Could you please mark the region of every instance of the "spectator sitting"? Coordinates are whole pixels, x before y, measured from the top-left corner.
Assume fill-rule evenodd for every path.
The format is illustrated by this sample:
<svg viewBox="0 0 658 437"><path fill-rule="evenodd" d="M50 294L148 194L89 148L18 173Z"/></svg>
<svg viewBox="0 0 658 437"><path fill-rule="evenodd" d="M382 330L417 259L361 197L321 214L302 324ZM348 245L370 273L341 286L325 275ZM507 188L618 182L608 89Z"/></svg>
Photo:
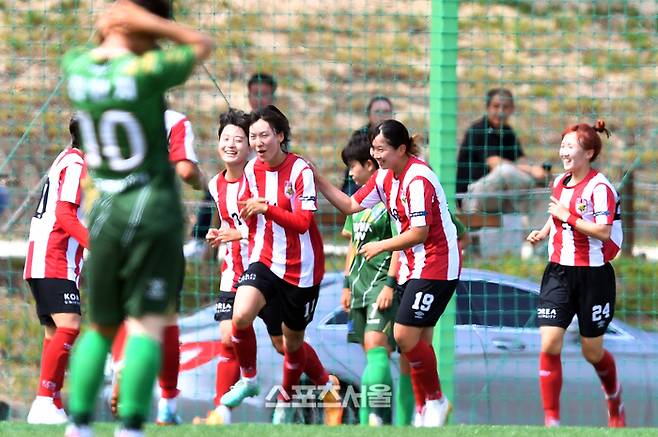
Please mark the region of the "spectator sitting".
<svg viewBox="0 0 658 437"><path fill-rule="evenodd" d="M368 124L354 131L348 143L357 144L364 140L370 143L371 134L380 123L388 119L392 118L393 110L393 105L390 99L385 96L379 95L372 98L367 106ZM359 189L357 185L346 170L341 190L348 195L354 194Z"/></svg>
<svg viewBox="0 0 658 437"><path fill-rule="evenodd" d="M473 212L504 213L519 212L524 213L528 211L527 197L515 196L501 196L493 194L508 191L512 193L518 190L531 188L546 181L547 173L543 167L527 164L522 147L508 121L514 111L513 93L504 88L497 88L489 91L486 98L486 115L471 125L466 132L459 150L457 174L457 194L466 194L458 202L464 212Z"/></svg>

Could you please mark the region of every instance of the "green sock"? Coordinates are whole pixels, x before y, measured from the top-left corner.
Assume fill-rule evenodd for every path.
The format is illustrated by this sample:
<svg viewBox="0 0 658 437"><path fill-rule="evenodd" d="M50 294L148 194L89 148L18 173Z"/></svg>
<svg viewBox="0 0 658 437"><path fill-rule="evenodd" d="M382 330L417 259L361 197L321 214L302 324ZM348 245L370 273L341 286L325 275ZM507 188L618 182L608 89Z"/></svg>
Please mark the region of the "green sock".
<svg viewBox="0 0 658 437"><path fill-rule="evenodd" d="M112 342L97 331L91 330L85 333L74 345L70 361L70 374L69 378L70 392L69 408L74 424L88 424L95 408L95 403L104 375L104 368L107 356Z"/></svg>
<svg viewBox="0 0 658 437"><path fill-rule="evenodd" d="M389 361L389 355L386 347L380 346L370 349L367 353L367 365L364 373L368 373L369 385L384 385L389 387L389 391L388 406L384 406L368 407L384 420L384 423L391 423L391 405L393 392L392 391L393 384ZM384 403L384 397L376 402L380 405Z"/></svg>
<svg viewBox="0 0 658 437"><path fill-rule="evenodd" d="M396 405L395 424L399 426L407 426L411 424L414 413L415 405L415 400L410 375L406 375L401 373L400 376L396 393Z"/></svg>
<svg viewBox="0 0 658 437"><path fill-rule="evenodd" d="M121 373L120 391L119 416L126 427L139 429L148 416L151 404L154 383L160 368L161 360L161 350L160 343L150 337L133 335L128 337L125 348L124 359L124 367Z"/></svg>
<svg viewBox="0 0 658 437"><path fill-rule="evenodd" d="M371 384L369 379L368 364L366 364L361 379L361 392L359 414L359 423L362 425L368 425L369 421L368 419L370 411L366 394L367 392L367 387Z"/></svg>

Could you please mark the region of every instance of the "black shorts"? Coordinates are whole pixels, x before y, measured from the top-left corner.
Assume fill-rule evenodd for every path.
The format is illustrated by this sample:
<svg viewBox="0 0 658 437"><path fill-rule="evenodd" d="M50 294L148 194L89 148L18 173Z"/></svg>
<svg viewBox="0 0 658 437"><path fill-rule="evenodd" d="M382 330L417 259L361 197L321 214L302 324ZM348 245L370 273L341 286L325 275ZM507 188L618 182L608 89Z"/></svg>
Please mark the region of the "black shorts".
<svg viewBox="0 0 658 437"><path fill-rule="evenodd" d="M296 331L302 331L312 321L319 293L319 284L311 287L301 288L290 284L277 276L262 263L257 262L250 265L246 272L242 275L238 282L237 286L251 286L257 288L263 295L267 302L263 310L270 305L279 305L282 322L290 329ZM271 306L268 317L275 318L276 313Z"/></svg>
<svg viewBox="0 0 658 437"><path fill-rule="evenodd" d="M42 326L56 326L50 314L61 313L70 313L81 314L80 303L80 294L77 286L74 281L63 279L48 278L44 279L27 279L36 303L36 312Z"/></svg>
<svg viewBox="0 0 658 437"><path fill-rule="evenodd" d="M400 303L396 317L396 323L409 326L424 327L434 327L441 316L454 293L458 283L458 279L452 280L441 280L411 279L405 284L395 288L400 296Z"/></svg>
<svg viewBox="0 0 658 437"><path fill-rule="evenodd" d="M566 266L555 263L549 263L545 269L542 279L539 302L537 310L537 318L539 326L554 326L566 329L570 324L575 314L578 316L580 334L584 337L597 337L604 334L614 315L616 295L615 273L613 267L608 263L602 266L596 267Z"/></svg>
<svg viewBox="0 0 658 437"><path fill-rule="evenodd" d="M282 321L281 310L278 299L272 299L266 303L265 307L260 311L259 316L264 322L270 336L278 336L282 335L282 329L281 325ZM235 296L235 292L230 292L220 291L217 299L214 319L219 322L232 319Z"/></svg>

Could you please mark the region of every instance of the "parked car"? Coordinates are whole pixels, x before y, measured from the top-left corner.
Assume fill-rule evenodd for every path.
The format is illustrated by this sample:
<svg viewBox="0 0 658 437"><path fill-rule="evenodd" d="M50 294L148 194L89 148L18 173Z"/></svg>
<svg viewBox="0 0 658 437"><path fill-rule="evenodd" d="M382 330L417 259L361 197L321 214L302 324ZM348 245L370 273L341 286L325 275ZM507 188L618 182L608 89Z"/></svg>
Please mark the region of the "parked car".
<svg viewBox="0 0 658 437"><path fill-rule="evenodd" d="M539 331L536 324L536 313L539 285L535 282L493 272L464 269L457 291L454 382L454 423L524 424L543 424L538 378ZM613 321L607 330L605 346L616 358L618 370L624 389L624 400L629 426L658 426L658 394L658 335L642 331L619 321ZM193 416L203 416L212 407L219 334L218 324L213 320L214 307L207 307L180 320L181 338L181 363L179 408L185 421L190 421ZM306 328L307 341L313 345L325 367L340 379L343 392L358 393L360 377L365 366L365 355L359 345L347 343L347 315L338 304L342 286L342 275L337 273L325 274L313 322ZM582 357L576 319L566 332L562 357L564 382L561 399L562 422L566 425L586 425L605 426L607 418L604 397L594 370ZM272 411L265 406L272 400L281 377L282 359L272 347L264 325L259 319L255 325L258 347L258 364L261 392L258 397L247 399L233 414L233 421L270 422ZM321 422L321 409L305 408L298 419L305 422ZM344 418L345 423L358 422L358 413L351 402ZM393 377L397 384L399 355L393 353Z"/></svg>

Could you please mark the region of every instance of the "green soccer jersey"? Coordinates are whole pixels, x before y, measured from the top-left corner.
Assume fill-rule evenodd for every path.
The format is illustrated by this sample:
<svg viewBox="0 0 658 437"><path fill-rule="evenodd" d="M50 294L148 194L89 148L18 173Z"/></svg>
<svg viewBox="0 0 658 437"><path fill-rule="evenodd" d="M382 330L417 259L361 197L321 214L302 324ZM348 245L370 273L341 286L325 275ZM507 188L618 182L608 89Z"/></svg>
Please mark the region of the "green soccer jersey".
<svg viewBox="0 0 658 437"><path fill-rule="evenodd" d="M164 92L168 89L184 82L191 73L195 65L195 56L191 46L178 46L170 49L150 51L142 55L127 53L111 59L97 59L94 51L87 48L72 49L65 56L62 64L67 83L68 95L77 111L81 136L85 151L87 164L95 181L96 186L102 193L120 193L133 186L150 185L154 188L174 189L175 183L174 173L168 160L168 148L164 120L165 105Z"/></svg>
<svg viewBox="0 0 658 437"><path fill-rule="evenodd" d="M384 252L368 261L358 252L362 245L369 242L391 238L392 234L390 217L384 205L380 203L371 208L351 215L346 218L343 231L351 235L351 243L357 252L352 261L350 268L349 279L351 291L351 308L364 308L375 302L378 295L385 284L391 259L391 252Z"/></svg>

